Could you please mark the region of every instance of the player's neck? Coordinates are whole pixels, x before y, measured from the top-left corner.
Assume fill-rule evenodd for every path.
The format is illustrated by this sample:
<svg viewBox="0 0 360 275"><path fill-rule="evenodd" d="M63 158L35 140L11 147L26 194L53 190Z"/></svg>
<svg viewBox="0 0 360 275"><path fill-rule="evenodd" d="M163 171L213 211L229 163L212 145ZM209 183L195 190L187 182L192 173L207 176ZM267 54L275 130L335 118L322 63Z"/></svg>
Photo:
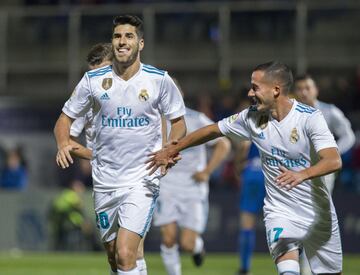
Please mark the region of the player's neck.
<svg viewBox="0 0 360 275"><path fill-rule="evenodd" d="M140 67L140 61L139 59L135 59L137 60L129 66L127 66L118 62L115 61L113 65L115 73L122 79L126 81L130 79L132 77L139 71Z"/></svg>
<svg viewBox="0 0 360 275"><path fill-rule="evenodd" d="M288 115L291 110L294 103L290 98L286 97L283 96L278 99L274 106L275 107L271 109L271 116L276 120L280 122L282 120Z"/></svg>

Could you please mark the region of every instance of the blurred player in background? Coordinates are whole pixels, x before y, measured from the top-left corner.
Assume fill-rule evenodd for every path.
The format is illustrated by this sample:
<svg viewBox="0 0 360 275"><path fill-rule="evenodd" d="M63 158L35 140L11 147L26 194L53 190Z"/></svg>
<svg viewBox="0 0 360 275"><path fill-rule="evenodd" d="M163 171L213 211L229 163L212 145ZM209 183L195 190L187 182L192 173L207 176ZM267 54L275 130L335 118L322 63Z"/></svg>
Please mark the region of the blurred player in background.
<svg viewBox="0 0 360 275"><path fill-rule="evenodd" d="M161 190L154 216L154 225L161 227L162 243L160 247L162 260L169 275L181 275L181 263L177 238L178 226L181 228L180 233L180 243L181 249L192 254L195 265L199 266L202 264L205 251L203 239L201 237L205 229L207 221L208 211L209 176L226 157L230 150L231 145L229 140L225 138L221 138L206 144L214 147L210 158L207 162L207 153L205 144L185 150L182 154L182 159L175 167L170 170L166 176L161 179ZM202 127L209 125L213 123L206 115L186 107L186 112L185 119L188 132L192 132ZM176 83L181 91L180 86Z"/></svg>
<svg viewBox="0 0 360 275"><path fill-rule="evenodd" d="M323 102L317 99L319 92L316 83L310 75L304 75L302 76L298 76L295 80L295 86L294 90L296 98L301 102L317 109L321 111L327 123L330 130L335 136L340 154L342 155L346 153L354 146L355 142L355 135L351 128L351 125L349 121L344 115L342 111L334 105ZM335 173L328 175L327 186L330 192L332 193L334 187L335 179Z"/></svg>
<svg viewBox="0 0 360 275"><path fill-rule="evenodd" d="M247 95L254 100L256 104L241 112L209 126L200 129L181 139L178 143L156 152L148 159L150 174L161 166L168 166L168 162L182 150L192 146L198 145L223 135L242 140L251 140L259 149L265 178L266 196L264 202L264 218L269 248L280 275L289 275L300 274L299 257L300 251L304 249L309 260L312 272L316 274L342 274L342 250L337 217L330 193L325 184L326 179L322 176L336 171L341 168L341 159L337 149L337 145L321 112L313 108L298 102L288 96L293 83L292 73L288 66L279 62L270 62L257 66L253 71L251 79L251 88Z"/></svg>
<svg viewBox="0 0 360 275"><path fill-rule="evenodd" d="M242 141L237 144L236 149L235 160L237 171L240 175L241 181L241 188L239 208L240 212L239 216L240 228L238 236L238 247L240 262L240 268L237 274L242 275L246 275L250 274L252 255L255 247L256 231L256 220L263 207L264 203L265 192L264 177L261 168L261 160L258 150L254 144L249 141Z"/></svg>
<svg viewBox="0 0 360 275"><path fill-rule="evenodd" d="M114 17L112 39L113 57L113 65L87 72L77 86L72 96L64 105L63 112L56 123L54 131L58 147L58 153L56 159L59 166L66 169L73 162L71 154L76 154L80 157L84 157L70 141L70 127L73 120L93 109L95 131L93 148L92 169L94 192L94 205L101 237L107 251L108 259L111 269L110 274L126 275L140 275L136 262L137 252L140 242L148 230L159 191L159 179L165 171L157 171L153 176L148 176L145 163L146 157L149 153L162 147L161 118L161 113L171 122L170 141L179 139L186 134L186 126L184 120L185 108L181 94L168 73L140 62L140 53L144 47L143 30L143 23L138 17L130 15Z"/></svg>

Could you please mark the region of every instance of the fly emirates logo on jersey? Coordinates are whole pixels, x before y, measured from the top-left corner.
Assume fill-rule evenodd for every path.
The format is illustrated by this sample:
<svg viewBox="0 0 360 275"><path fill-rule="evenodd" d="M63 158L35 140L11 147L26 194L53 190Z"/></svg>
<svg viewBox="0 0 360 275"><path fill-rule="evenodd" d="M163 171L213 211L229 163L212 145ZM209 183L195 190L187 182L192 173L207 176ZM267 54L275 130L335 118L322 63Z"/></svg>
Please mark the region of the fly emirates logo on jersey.
<svg viewBox="0 0 360 275"><path fill-rule="evenodd" d="M145 116L135 116L134 118L132 110L130 107L117 107L116 113L117 115L116 117L112 117L104 115L101 116L101 124L103 127L120 128L131 128L148 126L150 124L150 120L149 117Z"/></svg>
<svg viewBox="0 0 360 275"><path fill-rule="evenodd" d="M275 157L264 156L266 164L273 167L284 166L288 168L299 167L306 167L306 163L307 163L306 159L305 159L301 157L296 159L289 159L286 152L275 147L271 147L271 154Z"/></svg>

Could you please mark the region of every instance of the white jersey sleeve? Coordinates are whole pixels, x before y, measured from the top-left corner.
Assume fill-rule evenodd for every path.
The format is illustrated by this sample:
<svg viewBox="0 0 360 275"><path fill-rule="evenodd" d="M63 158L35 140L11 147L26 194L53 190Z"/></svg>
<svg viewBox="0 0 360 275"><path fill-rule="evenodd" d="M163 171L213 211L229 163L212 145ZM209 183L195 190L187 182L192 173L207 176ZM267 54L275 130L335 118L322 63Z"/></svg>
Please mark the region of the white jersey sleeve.
<svg viewBox="0 0 360 275"><path fill-rule="evenodd" d="M233 139L236 139L247 140L251 139L251 132L249 126L248 127L247 117L250 109L248 108L237 114L235 114L222 120L218 122L219 130L220 128L221 133Z"/></svg>
<svg viewBox="0 0 360 275"><path fill-rule="evenodd" d="M165 116L167 120L172 120L185 115L185 106L180 92L176 85L170 76L166 73L165 73L161 87L160 96L160 110Z"/></svg>
<svg viewBox="0 0 360 275"><path fill-rule="evenodd" d="M337 143L339 150L340 154L344 153L350 149L355 143L355 135L351 128L351 125L349 121L340 109L333 105L331 105L331 121L328 122L329 126L332 130L337 139Z"/></svg>
<svg viewBox="0 0 360 275"><path fill-rule="evenodd" d="M69 99L65 104L62 110L65 114L74 119L85 115L93 104L92 96L90 90L90 85L89 80L86 73L76 87L73 93Z"/></svg>
<svg viewBox="0 0 360 275"><path fill-rule="evenodd" d="M81 133L85 127L86 123L87 123L85 118L84 116L82 117L76 118L72 124L70 130L70 135L74 137L79 137Z"/></svg>
<svg viewBox="0 0 360 275"><path fill-rule="evenodd" d="M316 111L310 116L309 116L305 125L307 133L307 134L310 138L314 147L315 151L318 152L323 149L328 148L337 148L337 145L333 136L331 132L330 131L321 111Z"/></svg>

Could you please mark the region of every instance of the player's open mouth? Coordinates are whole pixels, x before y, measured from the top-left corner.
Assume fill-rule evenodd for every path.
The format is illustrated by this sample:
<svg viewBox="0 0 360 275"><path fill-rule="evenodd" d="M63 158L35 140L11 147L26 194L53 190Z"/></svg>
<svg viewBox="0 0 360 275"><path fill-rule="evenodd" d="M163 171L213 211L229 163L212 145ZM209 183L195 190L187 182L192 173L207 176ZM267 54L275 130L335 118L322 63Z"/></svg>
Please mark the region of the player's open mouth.
<svg viewBox="0 0 360 275"><path fill-rule="evenodd" d="M254 97L252 97L251 100L251 105L258 106L260 103L261 105L261 102L258 98Z"/></svg>
<svg viewBox="0 0 360 275"><path fill-rule="evenodd" d="M118 53L123 54L127 54L130 50L131 49L125 48L118 48L117 51Z"/></svg>

